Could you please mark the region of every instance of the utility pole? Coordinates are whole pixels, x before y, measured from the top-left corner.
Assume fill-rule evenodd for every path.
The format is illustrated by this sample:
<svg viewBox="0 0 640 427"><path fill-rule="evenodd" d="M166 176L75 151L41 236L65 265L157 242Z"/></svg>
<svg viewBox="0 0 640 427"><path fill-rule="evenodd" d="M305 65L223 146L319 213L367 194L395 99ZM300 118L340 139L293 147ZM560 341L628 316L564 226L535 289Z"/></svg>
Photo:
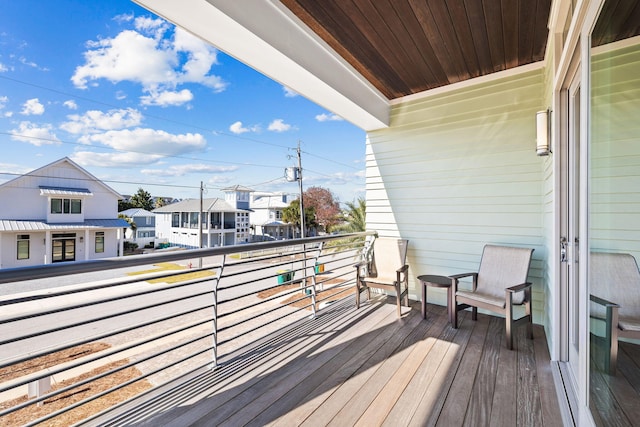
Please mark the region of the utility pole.
<svg viewBox="0 0 640 427"><path fill-rule="evenodd" d="M302 175L301 154L300 145L300 141L298 140L297 150L298 166L298 177L300 197L300 201L299 206L300 206L301 226L301 238L305 238L305 216L303 204L303 192Z"/></svg>
<svg viewBox="0 0 640 427"><path fill-rule="evenodd" d="M203 224L204 220L203 215L203 200L204 188L203 181L201 181L200 186L200 201L199 224L199 248L203 248ZM203 265L203 261L201 256L198 263L198 265L201 269Z"/></svg>

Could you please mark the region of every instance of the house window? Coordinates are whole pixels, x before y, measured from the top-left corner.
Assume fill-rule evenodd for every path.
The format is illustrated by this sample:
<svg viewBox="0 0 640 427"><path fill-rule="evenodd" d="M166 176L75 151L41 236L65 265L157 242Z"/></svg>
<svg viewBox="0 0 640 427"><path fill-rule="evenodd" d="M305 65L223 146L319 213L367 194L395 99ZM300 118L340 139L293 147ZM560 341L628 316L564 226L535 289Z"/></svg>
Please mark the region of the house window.
<svg viewBox="0 0 640 427"><path fill-rule="evenodd" d="M103 253L104 251L104 232L96 232L95 239L95 252L98 253Z"/></svg>
<svg viewBox="0 0 640 427"><path fill-rule="evenodd" d="M179 227L180 225L180 213L172 213L172 227Z"/></svg>
<svg viewBox="0 0 640 427"><path fill-rule="evenodd" d="M277 211L275 212L276 218L277 220L281 220L282 218L282 211Z"/></svg>
<svg viewBox="0 0 640 427"><path fill-rule="evenodd" d="M23 235L17 235L17 259L21 260L24 259L29 259L29 237L28 233Z"/></svg>
<svg viewBox="0 0 640 427"><path fill-rule="evenodd" d="M81 206L82 202L81 199L71 199L51 198L51 214L81 214Z"/></svg>

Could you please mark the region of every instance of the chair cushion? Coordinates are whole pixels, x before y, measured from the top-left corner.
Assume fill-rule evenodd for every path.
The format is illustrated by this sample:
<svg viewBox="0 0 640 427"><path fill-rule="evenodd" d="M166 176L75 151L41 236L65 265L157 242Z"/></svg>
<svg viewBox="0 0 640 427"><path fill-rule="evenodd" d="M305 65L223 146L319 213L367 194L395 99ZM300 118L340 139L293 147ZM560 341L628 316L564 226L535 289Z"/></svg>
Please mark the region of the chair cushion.
<svg viewBox="0 0 640 427"><path fill-rule="evenodd" d="M640 320L638 319L624 318L619 318L618 324L620 329L624 331L633 331L640 332Z"/></svg>
<svg viewBox="0 0 640 427"><path fill-rule="evenodd" d="M458 290L456 293L457 296L461 296L477 301L496 306L497 308L504 309L506 305L505 297L500 298L481 292L475 291L477 292L470 291Z"/></svg>

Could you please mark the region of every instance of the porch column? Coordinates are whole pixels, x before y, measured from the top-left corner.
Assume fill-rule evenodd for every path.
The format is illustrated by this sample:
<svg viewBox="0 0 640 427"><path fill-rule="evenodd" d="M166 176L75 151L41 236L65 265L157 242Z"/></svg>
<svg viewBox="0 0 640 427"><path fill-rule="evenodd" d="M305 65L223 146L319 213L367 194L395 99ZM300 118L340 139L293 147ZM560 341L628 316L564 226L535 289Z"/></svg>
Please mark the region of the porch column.
<svg viewBox="0 0 640 427"><path fill-rule="evenodd" d="M83 241L84 258L85 260L89 260L89 246L90 248L89 241L89 237L90 237L88 229L85 229L83 238L84 242Z"/></svg>
<svg viewBox="0 0 640 427"><path fill-rule="evenodd" d="M118 227L117 231L118 247L118 254L120 257L124 256L124 243L123 228Z"/></svg>
<svg viewBox="0 0 640 427"><path fill-rule="evenodd" d="M44 246L45 244L44 259L44 264L48 264L51 263L51 253L52 249L51 232L47 230L45 232Z"/></svg>

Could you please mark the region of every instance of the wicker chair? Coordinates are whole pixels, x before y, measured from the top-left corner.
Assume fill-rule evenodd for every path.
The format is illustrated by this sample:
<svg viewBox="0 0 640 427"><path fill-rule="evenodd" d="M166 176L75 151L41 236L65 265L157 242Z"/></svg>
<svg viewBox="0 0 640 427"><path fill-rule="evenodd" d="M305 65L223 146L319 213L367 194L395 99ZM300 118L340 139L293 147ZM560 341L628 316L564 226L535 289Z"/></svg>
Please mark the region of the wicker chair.
<svg viewBox="0 0 640 427"><path fill-rule="evenodd" d="M458 328L458 311L472 307L472 319L477 321L477 309L480 308L500 314L505 317L506 341L508 349L513 349L513 328L518 325L527 324L528 336L533 339L531 307L531 282L526 282L530 265L533 249L502 246L486 245L483 250L479 271L475 273L467 273L450 276L452 280L452 293L454 297L453 312L453 327ZM463 290L458 288L460 278L471 276L473 280L472 290ZM514 319L513 305L525 305L525 315L518 319Z"/></svg>
<svg viewBox="0 0 640 427"><path fill-rule="evenodd" d="M360 308L360 295L363 290L367 290L367 299L370 299L370 288L377 288L389 291L395 291L397 303L397 311L398 317L401 317L401 299L405 298L405 305L409 306L408 297L408 266L406 263L406 256L408 240L381 237L376 239L373 243L373 256L371 262L364 262L356 265L357 272L356 283L356 307Z"/></svg>
<svg viewBox="0 0 640 427"><path fill-rule="evenodd" d="M590 317L605 321L605 346L609 349L605 354L605 368L611 375L615 375L617 367L618 349L618 337L640 339L640 273L635 259L632 255L624 253L614 253L592 252L590 259L590 300L596 304L591 304Z"/></svg>

